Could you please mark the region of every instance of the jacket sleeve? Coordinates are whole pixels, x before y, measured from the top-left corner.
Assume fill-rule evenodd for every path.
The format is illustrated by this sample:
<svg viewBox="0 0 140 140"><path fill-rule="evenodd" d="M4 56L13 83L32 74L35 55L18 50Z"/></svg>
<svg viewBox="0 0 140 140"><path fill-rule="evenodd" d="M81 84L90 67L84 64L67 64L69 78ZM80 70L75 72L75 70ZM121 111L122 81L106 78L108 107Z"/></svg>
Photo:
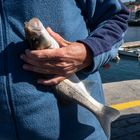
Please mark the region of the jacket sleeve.
<svg viewBox="0 0 140 140"><path fill-rule="evenodd" d="M116 56L118 51L119 46L122 44L123 37L127 28L127 21L129 14L129 13L126 7L118 0L97 0L95 5L95 0L87 0L86 2L86 6L84 10L85 15L84 15L89 31L89 35L86 39L78 41L83 43L88 47L89 47L92 53L93 59L93 63L88 72L93 72L97 70L103 65Z"/></svg>

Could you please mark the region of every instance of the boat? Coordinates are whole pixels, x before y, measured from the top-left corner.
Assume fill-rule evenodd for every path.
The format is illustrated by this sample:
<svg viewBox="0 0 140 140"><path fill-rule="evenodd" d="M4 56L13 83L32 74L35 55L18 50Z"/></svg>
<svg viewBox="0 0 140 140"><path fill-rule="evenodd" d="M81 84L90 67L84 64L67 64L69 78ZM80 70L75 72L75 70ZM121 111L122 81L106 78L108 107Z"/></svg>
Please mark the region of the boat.
<svg viewBox="0 0 140 140"><path fill-rule="evenodd" d="M136 19L132 20L128 20L128 25L131 26L140 26L140 19Z"/></svg>
<svg viewBox="0 0 140 140"><path fill-rule="evenodd" d="M129 42L125 43L120 47L118 52L120 53L118 54L125 55L135 57L140 58L140 41L136 41L134 42Z"/></svg>

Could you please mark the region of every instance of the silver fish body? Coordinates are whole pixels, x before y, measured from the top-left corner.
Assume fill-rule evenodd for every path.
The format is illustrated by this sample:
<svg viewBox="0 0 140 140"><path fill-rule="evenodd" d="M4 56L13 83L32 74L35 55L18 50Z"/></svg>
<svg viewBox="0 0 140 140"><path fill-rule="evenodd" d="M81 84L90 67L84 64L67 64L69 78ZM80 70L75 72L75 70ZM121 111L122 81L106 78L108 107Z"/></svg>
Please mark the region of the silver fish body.
<svg viewBox="0 0 140 140"><path fill-rule="evenodd" d="M56 92L56 93L62 96L64 96L78 103L86 108L92 112L96 117L99 121L108 139L110 139L110 128L111 122L118 118L119 114L120 114L118 110L112 108L104 105L100 103L91 96L86 89L84 85L75 74L73 75L67 79L64 80L52 88L54 88ZM57 42L52 38L44 27L40 20L36 18L34 18L27 22L25 24L25 31L26 37L30 44L31 48L32 49L36 49L59 48L59 46Z"/></svg>

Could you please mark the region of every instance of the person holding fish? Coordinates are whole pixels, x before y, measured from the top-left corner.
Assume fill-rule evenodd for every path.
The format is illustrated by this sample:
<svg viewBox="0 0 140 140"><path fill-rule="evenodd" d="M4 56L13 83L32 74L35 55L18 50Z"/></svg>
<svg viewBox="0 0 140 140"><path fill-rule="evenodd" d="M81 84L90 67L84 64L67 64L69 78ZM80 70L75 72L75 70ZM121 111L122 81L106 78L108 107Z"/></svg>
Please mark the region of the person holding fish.
<svg viewBox="0 0 140 140"><path fill-rule="evenodd" d="M0 2L1 9L0 22L1 20L0 31L0 104L0 139L5 140L23 140L27 139L40 140L106 140L110 139L109 128L111 123L109 119L113 119L118 115L117 111L105 106L102 84L99 72L99 68L115 57L117 54L118 49L122 42L124 34L127 28L127 21L129 14L125 6L118 0L60 0L29 1L25 0L17 1L8 0L4 1ZM28 21L34 17L36 17L31 24ZM41 21L46 28L46 31L37 18ZM24 39L26 35L27 40Z"/></svg>

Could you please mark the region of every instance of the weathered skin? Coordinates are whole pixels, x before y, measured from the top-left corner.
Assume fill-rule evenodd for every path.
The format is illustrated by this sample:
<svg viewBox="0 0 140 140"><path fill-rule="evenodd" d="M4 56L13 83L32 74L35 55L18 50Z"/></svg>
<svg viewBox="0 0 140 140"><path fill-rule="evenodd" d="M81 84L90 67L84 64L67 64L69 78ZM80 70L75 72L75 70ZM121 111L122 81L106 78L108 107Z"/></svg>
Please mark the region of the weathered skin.
<svg viewBox="0 0 140 140"><path fill-rule="evenodd" d="M68 79L66 79L61 82L52 88L54 88L56 92L56 93L60 95L70 99L73 101L74 101L85 107L89 110L96 116L100 123L108 139L110 138L110 125L112 121L116 119L119 115L119 111L107 106L104 106L104 105L100 103L91 96L90 95L87 91L84 85L75 74ZM51 37L47 31L43 26L39 19L35 18L34 18L27 22L25 23L25 27L26 39L29 41L31 50L32 49L40 49L55 48L59 48L59 46L57 42Z"/></svg>

